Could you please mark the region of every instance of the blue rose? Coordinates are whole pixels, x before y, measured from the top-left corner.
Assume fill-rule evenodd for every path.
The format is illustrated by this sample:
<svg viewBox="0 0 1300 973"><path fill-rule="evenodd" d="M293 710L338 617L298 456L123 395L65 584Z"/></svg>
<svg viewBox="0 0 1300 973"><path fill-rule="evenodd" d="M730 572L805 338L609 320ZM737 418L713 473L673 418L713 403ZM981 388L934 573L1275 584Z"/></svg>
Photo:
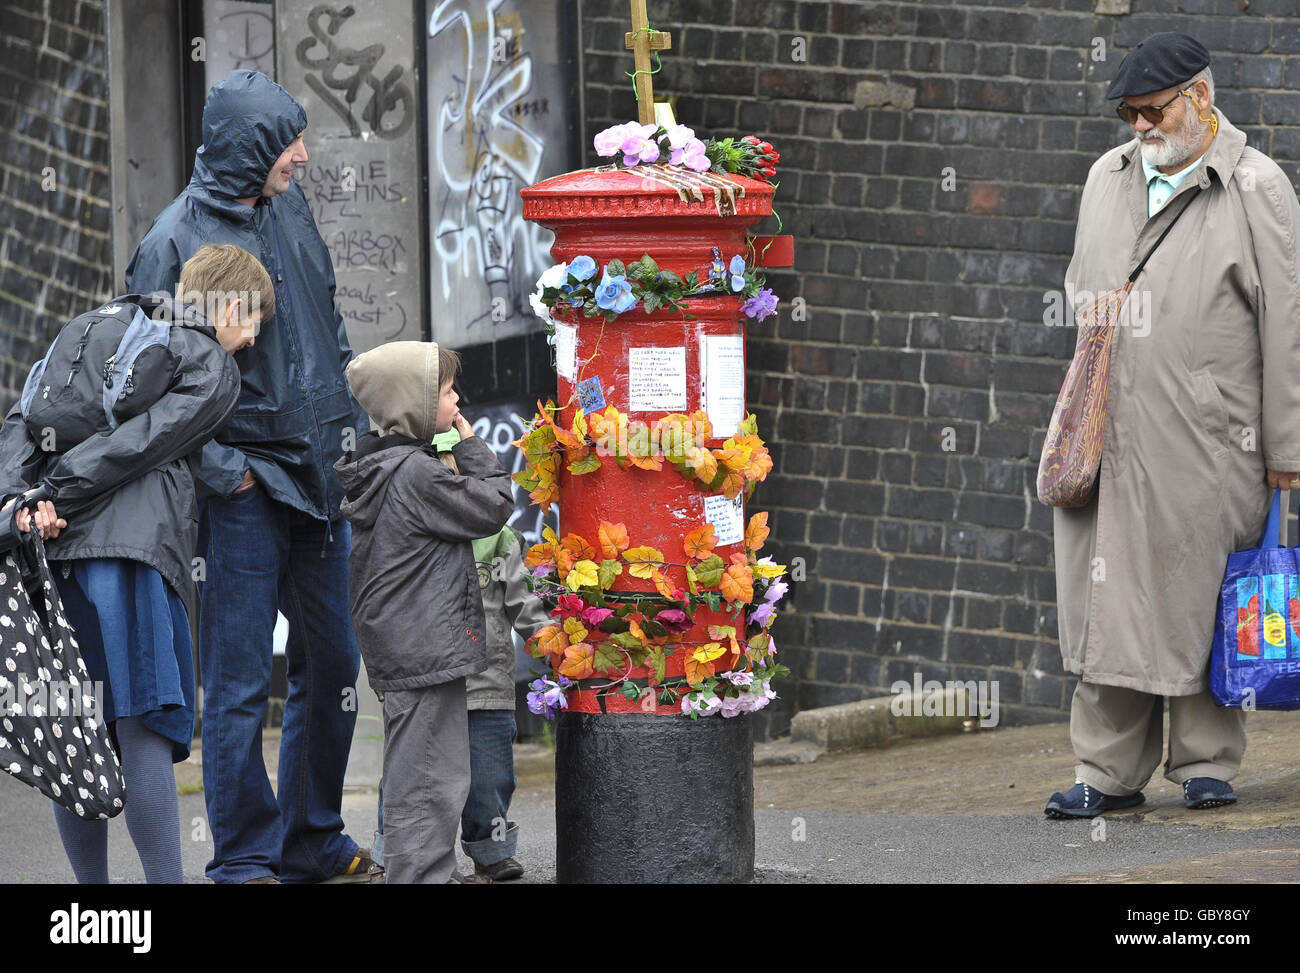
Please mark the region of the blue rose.
<svg viewBox="0 0 1300 973"><path fill-rule="evenodd" d="M636 304L636 299L632 293L632 286L626 279L625 275L617 275L610 277L607 269L596 292L596 302L599 307L606 310L613 310L616 314L620 314L628 310Z"/></svg>
<svg viewBox="0 0 1300 973"><path fill-rule="evenodd" d="M568 274L576 280L585 281L591 278L597 270L597 264L591 256L581 255L574 259L568 266Z"/></svg>

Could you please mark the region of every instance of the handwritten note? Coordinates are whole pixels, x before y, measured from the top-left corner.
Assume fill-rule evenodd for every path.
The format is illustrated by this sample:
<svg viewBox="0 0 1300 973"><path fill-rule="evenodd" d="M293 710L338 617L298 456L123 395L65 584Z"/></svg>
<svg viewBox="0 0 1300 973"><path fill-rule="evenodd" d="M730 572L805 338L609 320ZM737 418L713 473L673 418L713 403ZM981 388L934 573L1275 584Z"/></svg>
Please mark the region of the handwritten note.
<svg viewBox="0 0 1300 973"><path fill-rule="evenodd" d="M714 526L714 532L717 538L717 547L742 542L744 534L743 498L740 494L733 500L721 495L709 495L704 498L704 511L706 521Z"/></svg>
<svg viewBox="0 0 1300 973"><path fill-rule="evenodd" d="M687 409L685 347L646 347L628 348L629 380L629 411L683 411Z"/></svg>
<svg viewBox="0 0 1300 973"><path fill-rule="evenodd" d="M716 437L725 438L733 436L745 413L744 383L745 379L743 337L739 335L704 335L702 341L701 382L705 407Z"/></svg>
<svg viewBox="0 0 1300 973"><path fill-rule="evenodd" d="M572 383L576 376L576 330L574 326L557 323L555 325L555 335L556 369L559 376Z"/></svg>

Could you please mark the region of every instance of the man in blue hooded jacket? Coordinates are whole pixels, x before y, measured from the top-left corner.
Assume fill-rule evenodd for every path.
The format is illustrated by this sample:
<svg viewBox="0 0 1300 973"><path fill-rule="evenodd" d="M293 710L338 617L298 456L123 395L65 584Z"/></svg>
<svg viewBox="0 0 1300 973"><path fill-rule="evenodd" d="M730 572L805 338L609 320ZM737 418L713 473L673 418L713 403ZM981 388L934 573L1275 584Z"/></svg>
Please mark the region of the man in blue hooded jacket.
<svg viewBox="0 0 1300 973"><path fill-rule="evenodd" d="M301 138L307 122L304 110L286 91L262 73L238 69L212 88L203 111L203 139L188 186L156 219L127 266L126 285L131 292L175 291L183 262L205 243L233 243L258 256L271 275L278 296L273 321L263 327L254 346L236 354L243 384L236 415L194 464L199 487L205 493L200 528L200 666L204 691L202 734L204 791L215 850L206 874L217 883L308 882L367 874L369 854L343 832L340 798L356 716L353 696L360 655L348 608L349 524L338 514L343 491L332 465L369 425L348 387L343 370L353 356L335 299L336 282L328 251L293 173L308 157ZM272 792L262 756L261 728L269 692L277 608L288 618L288 682L276 793Z"/></svg>

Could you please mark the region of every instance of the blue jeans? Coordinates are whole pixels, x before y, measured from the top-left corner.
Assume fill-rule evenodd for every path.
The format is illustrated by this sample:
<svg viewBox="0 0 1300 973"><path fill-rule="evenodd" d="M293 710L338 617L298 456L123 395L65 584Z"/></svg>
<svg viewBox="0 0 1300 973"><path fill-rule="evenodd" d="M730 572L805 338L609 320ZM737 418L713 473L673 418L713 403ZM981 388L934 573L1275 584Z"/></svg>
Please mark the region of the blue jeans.
<svg viewBox="0 0 1300 973"><path fill-rule="evenodd" d="M517 847L518 827L506 817L516 784L513 761L513 743L516 731L515 716L513 710L472 710L468 712L471 759L471 785L461 822L462 849L479 866L488 866L514 856Z"/></svg>
<svg viewBox="0 0 1300 973"><path fill-rule="evenodd" d="M200 664L204 693L202 739L204 792L215 851L206 875L216 883L238 883L273 874L286 883L319 881L345 871L357 852L357 844L342 831L341 804L344 777L356 718L355 706L346 706L346 691L354 692L361 659L349 611L350 526L342 518L328 525L269 497L260 485L230 499L205 502L198 544L207 577L200 582ZM276 792L272 791L262 755L262 725L269 693L277 608L289 623L287 654L288 697L285 706Z"/></svg>
<svg viewBox="0 0 1300 973"><path fill-rule="evenodd" d="M462 849L478 866L488 866L514 856L517 848L518 825L506 818L516 783L513 762L513 743L516 732L514 712L507 710L472 710L468 712L471 758L471 776L470 793L461 820ZM378 799L378 826L372 851L372 860L383 866L383 782L381 778ZM494 841L493 832L500 836Z"/></svg>

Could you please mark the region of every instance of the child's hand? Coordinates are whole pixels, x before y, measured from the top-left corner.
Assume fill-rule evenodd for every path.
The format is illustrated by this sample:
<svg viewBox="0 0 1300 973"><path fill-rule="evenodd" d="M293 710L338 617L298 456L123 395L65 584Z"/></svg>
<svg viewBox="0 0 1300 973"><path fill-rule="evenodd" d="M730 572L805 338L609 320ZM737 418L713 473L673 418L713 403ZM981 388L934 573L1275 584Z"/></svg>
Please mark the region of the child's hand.
<svg viewBox="0 0 1300 973"><path fill-rule="evenodd" d="M475 435L471 426L463 416L458 411L453 418L453 425L460 435L461 441L471 438Z"/></svg>

